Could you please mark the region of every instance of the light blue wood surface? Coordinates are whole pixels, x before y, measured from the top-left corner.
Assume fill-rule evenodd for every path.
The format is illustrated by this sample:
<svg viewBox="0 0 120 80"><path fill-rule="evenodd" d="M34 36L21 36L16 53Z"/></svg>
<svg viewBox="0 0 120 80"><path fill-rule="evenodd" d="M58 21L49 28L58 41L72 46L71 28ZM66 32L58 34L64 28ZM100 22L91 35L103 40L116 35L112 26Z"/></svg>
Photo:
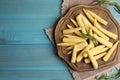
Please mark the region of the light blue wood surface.
<svg viewBox="0 0 120 80"><path fill-rule="evenodd" d="M73 80L73 79L66 66L57 55L55 50L54 47L45 34L44 30L47 28L54 27L60 17L60 11L62 0L0 0L0 80ZM120 24L120 14L116 13L113 8L114 7L111 7L111 11L113 15Z"/></svg>

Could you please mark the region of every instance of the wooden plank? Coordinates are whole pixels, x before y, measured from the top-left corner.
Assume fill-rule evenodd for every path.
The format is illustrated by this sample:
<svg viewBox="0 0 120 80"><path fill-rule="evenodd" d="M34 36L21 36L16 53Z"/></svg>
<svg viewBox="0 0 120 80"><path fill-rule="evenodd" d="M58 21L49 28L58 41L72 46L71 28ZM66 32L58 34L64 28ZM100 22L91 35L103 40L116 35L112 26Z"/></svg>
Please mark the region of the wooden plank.
<svg viewBox="0 0 120 80"><path fill-rule="evenodd" d="M45 34L44 31L44 29L48 27L49 24L50 25L55 21L51 21L54 19L53 18L49 18L52 20L50 21L46 21L44 20L46 19L42 19L45 21L29 20L12 20L0 21L1 24L0 25L1 26L0 29L0 43L3 44L36 44L45 43L49 43L48 39ZM43 25L46 23L47 25Z"/></svg>
<svg viewBox="0 0 120 80"><path fill-rule="evenodd" d="M14 80L73 80L71 76L67 70L0 70L0 80L11 80L9 79ZM60 74L63 74L64 72L64 76Z"/></svg>
<svg viewBox="0 0 120 80"><path fill-rule="evenodd" d="M39 44L37 45L0 45L0 67L18 67L16 66L21 67L19 66L24 67L30 67L28 66L32 67L31 66L35 67L38 66L36 67L45 66L64 66L61 68L65 69L67 67L64 64L57 55L57 53L55 53L55 48L54 50L52 44Z"/></svg>
<svg viewBox="0 0 120 80"><path fill-rule="evenodd" d="M60 4L60 0L59 1L53 0L50 1L46 0L34 0L36 1L32 0L19 0L21 1L17 0L3 0L5 1L0 1L0 8L2 11L0 13L6 14L4 13L8 14L12 13L19 14L23 13L30 14L31 13L40 14L38 13L42 14L40 13L45 14L43 13L47 14L50 13L54 13L56 10L57 12L60 11L56 9L60 7L58 6L59 7L54 7ZM51 8L52 6L52 10Z"/></svg>
<svg viewBox="0 0 120 80"><path fill-rule="evenodd" d="M0 1L0 10L1 8L0 15L0 44L33 44L48 43L50 42L47 38L44 32L44 28L45 29L49 27L52 27L56 22L57 21L59 16L60 16L59 10L60 6L59 7L60 3L59 1L53 0L48 3L47 0L35 0L37 1L31 0L20 0L22 1L16 0L3 0L5 1ZM58 7L53 7L55 6L56 6ZM52 6L53 8L51 9ZM8 6L5 6L6 5Z"/></svg>

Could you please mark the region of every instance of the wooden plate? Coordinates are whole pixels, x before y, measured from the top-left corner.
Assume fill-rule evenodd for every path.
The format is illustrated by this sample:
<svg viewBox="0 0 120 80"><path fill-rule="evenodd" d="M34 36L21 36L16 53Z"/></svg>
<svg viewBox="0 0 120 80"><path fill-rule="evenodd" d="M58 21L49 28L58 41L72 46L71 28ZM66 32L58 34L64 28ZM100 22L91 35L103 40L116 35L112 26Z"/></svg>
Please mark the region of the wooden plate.
<svg viewBox="0 0 120 80"><path fill-rule="evenodd" d="M108 29L106 30L110 31L118 35L118 40L120 40L120 27L119 25L113 17L110 12L110 11L103 7L99 6L91 6L81 5L77 5L79 6L72 7L65 16L60 19L55 29L54 35L55 39L55 42L56 44L62 42L63 35L62 31L64 30L62 29L67 29L67 26L65 25L69 24L73 26L74 26L69 19L70 18L76 19L75 18L76 16L81 13L81 14L85 15L82 9L84 8L88 9L92 11L104 19L108 22L108 25L103 28ZM70 62L71 56L66 54L68 51L64 49L67 47L57 46L57 49L59 57L65 61L63 62L66 62L71 69L75 71L83 71L94 70L92 66L90 65L92 64L86 64L83 62L82 61L78 63L77 62L75 63L74 64ZM109 60L106 62L105 62L101 59L100 59L97 61L99 65L99 69L100 68L110 65L117 60L117 57L119 53L118 52L118 46L115 51L113 53ZM117 41L117 40L115 41L111 39L110 41L113 43Z"/></svg>

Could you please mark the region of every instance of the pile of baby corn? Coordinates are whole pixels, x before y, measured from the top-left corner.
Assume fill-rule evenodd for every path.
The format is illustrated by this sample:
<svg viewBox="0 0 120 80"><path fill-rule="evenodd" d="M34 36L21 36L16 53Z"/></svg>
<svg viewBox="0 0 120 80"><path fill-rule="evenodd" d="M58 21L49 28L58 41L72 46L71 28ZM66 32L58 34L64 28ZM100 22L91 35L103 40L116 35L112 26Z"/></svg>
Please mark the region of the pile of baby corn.
<svg viewBox="0 0 120 80"><path fill-rule="evenodd" d="M62 38L62 42L58 43L57 42L57 46L66 46L66 50L68 50L69 51L65 54L67 55L71 55L71 63L74 63L79 62L83 60L87 65L88 63L92 64L93 68L96 69L100 66L99 65L97 61L99 59L101 59L106 62L106 60L107 62L118 45L119 43L119 41L117 41L118 37L117 35L109 31L102 27L106 27L109 23L105 20L93 12L93 11L86 9L83 8L83 13L84 11L85 16L82 14L77 15L75 19L71 18L70 19L70 20L74 26L73 26L69 24L65 25L67 26L67 29L64 29L63 32L64 37ZM110 39L112 39L116 42L114 43L110 42Z"/></svg>

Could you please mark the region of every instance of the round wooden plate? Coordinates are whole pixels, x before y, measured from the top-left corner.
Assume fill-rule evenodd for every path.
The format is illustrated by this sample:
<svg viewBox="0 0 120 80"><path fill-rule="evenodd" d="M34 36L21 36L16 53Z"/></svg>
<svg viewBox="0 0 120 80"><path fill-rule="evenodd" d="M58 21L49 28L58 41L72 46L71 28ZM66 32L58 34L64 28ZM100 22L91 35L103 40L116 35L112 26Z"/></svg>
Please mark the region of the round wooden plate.
<svg viewBox="0 0 120 80"><path fill-rule="evenodd" d="M113 43L117 41L118 40L120 40L120 27L119 25L113 17L110 12L110 11L103 7L99 6L93 6L81 5L77 5L79 6L72 7L67 13L67 14L60 19L56 27L54 32L55 42L56 44L62 42L63 35L62 31L65 29L67 29L67 26L65 25L69 24L73 26L74 26L71 22L69 18L71 18L75 19L76 16L81 13L81 14L85 15L82 9L84 9L82 8L88 9L92 11L104 19L108 22L108 25L106 26L104 26L104 28L118 35L118 39L116 41L111 39L110 41ZM71 60L71 55L69 55L65 54L69 51L65 50L66 47L59 46L55 46L57 47L58 54L60 58L64 60L64 62L66 62L71 69L75 71L83 71L94 70L91 64L86 64L82 61L77 63L78 62L74 63L69 62L71 61L70 58ZM110 65L116 61L117 59L117 57L119 53L118 48L120 47L117 47L115 51L113 53L109 60L106 62L105 62L101 59L97 60L98 64L99 64L99 68L100 68Z"/></svg>

